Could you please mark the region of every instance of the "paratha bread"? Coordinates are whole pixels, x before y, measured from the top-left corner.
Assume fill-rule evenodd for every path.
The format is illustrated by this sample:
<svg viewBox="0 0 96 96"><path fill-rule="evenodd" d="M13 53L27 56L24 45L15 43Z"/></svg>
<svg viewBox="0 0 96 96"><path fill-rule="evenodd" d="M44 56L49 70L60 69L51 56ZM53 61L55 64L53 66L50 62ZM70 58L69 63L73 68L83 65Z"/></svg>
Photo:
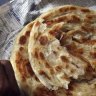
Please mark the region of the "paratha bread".
<svg viewBox="0 0 96 96"><path fill-rule="evenodd" d="M92 80L92 83L84 83L86 82L78 83L71 83L69 88L70 89L66 90L63 88L59 88L58 90L54 91L50 90L43 85L38 79L31 68L30 63L26 63L29 62L28 57L28 52L27 48L28 46L27 47L29 37L27 37L27 41L25 44L24 41L21 45L20 40L20 39L26 32L30 31L30 26L31 28L33 23L31 21L31 23L24 27L22 31L18 34L14 44L14 46L11 57L10 59L15 73L16 78L18 82L20 88L25 92L26 96L78 96L77 94L81 94L80 96L96 96L92 94L96 94L96 87L94 82ZM22 47L27 49L26 50L22 51L21 49L20 51L18 50ZM21 55L16 55L19 53ZM18 58L15 57L18 56ZM88 95L91 94L93 95ZM29 36L28 34L27 36ZM23 44L25 45L22 45ZM19 62L16 62L17 61ZM28 62L25 62L26 61Z"/></svg>
<svg viewBox="0 0 96 96"><path fill-rule="evenodd" d="M84 79L86 80L90 80L94 77L96 77L96 12L88 9L89 8L75 6L71 5L67 5L59 7L52 9L54 10L49 11L41 16L34 24L32 28L32 32L31 32L29 40L28 49L29 57L32 68L34 72L39 79L42 84L43 84L48 88L54 90L56 90L62 87L66 89L68 89L68 85L69 85L71 81L76 80L76 81L80 81Z"/></svg>
<svg viewBox="0 0 96 96"><path fill-rule="evenodd" d="M38 79L34 73L29 62L28 55L28 45L30 33L32 27L34 22L36 21L32 22L25 26L21 31L22 32L19 32L15 40L12 52L10 59L12 65L14 70L16 79L20 88L26 95L27 96L68 96L65 94L67 94L65 89L62 88L57 91L52 91L47 88L44 86L43 85Z"/></svg>
<svg viewBox="0 0 96 96"><path fill-rule="evenodd" d="M33 74L34 74L31 68L28 57L28 47L27 49L30 33L31 29L33 25L33 22L30 23L24 27L21 31L22 32L19 32L14 42L14 44L12 52L10 59L12 65L15 73L16 79L18 83L20 88L26 92L30 94L30 96L32 95L31 92L32 88L31 90L31 85L33 84L32 79L33 79L35 78Z"/></svg>
<svg viewBox="0 0 96 96"><path fill-rule="evenodd" d="M81 89L81 93L85 95L80 95L83 96L87 96L92 93L92 94L96 94L94 90L96 90L93 86L91 86L93 84L93 85L95 86L95 83L94 85L93 82L91 84L85 83L84 82L79 84L80 83L75 83L76 87L75 87L73 82L72 84L72 89L70 86L68 90L66 90L63 88L59 88L58 90L54 91L52 91L45 87L38 79L31 68L28 58L28 51L27 46L28 48L28 43L29 39L30 31L33 25L33 22L30 23L22 29L22 30L17 36L15 40L14 45L10 59L11 62L16 76L16 78L18 82L20 88L25 91L25 93L29 96L76 96L73 94L79 94L79 93ZM82 89L85 88L86 88L86 92ZM91 95L94 96L96 95ZM70 85L71 87L71 84Z"/></svg>

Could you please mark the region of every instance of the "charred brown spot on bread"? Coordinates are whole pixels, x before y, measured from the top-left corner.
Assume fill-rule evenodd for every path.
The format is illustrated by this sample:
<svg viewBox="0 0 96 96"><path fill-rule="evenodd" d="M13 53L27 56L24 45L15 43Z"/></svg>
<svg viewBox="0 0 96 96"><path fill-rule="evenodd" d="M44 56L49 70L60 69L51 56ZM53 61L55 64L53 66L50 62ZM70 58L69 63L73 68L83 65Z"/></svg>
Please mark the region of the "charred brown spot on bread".
<svg viewBox="0 0 96 96"><path fill-rule="evenodd" d="M41 71L40 69L39 74L44 76L45 77L50 80L50 77L46 74L47 73L42 70Z"/></svg>
<svg viewBox="0 0 96 96"><path fill-rule="evenodd" d="M87 14L86 17L86 18L91 19L96 18L96 15L91 14Z"/></svg>
<svg viewBox="0 0 96 96"><path fill-rule="evenodd" d="M59 40L60 40L62 34L63 33L57 30L54 31L49 31L50 34Z"/></svg>
<svg viewBox="0 0 96 96"><path fill-rule="evenodd" d="M57 18L56 18L49 21L50 23L51 21L51 24L62 22L69 20L68 19L68 17L66 16L62 16Z"/></svg>
<svg viewBox="0 0 96 96"><path fill-rule="evenodd" d="M77 71L75 69L71 69L71 73L75 73Z"/></svg>
<svg viewBox="0 0 96 96"><path fill-rule="evenodd" d="M96 44L96 40L88 40L84 42L85 44L92 45Z"/></svg>
<svg viewBox="0 0 96 96"><path fill-rule="evenodd" d="M60 57L63 62L67 62L68 64L69 61L67 57L66 56L62 56Z"/></svg>
<svg viewBox="0 0 96 96"><path fill-rule="evenodd" d="M56 65L55 70L58 72L62 71L62 66L57 66Z"/></svg>
<svg viewBox="0 0 96 96"><path fill-rule="evenodd" d="M29 61L26 65L26 71L28 71L28 74L32 75L31 76L35 75L31 67L30 63Z"/></svg>
<svg viewBox="0 0 96 96"><path fill-rule="evenodd" d="M33 93L34 96L57 96L54 91L50 90L47 88L43 86L39 87L37 87L35 91Z"/></svg>
<svg viewBox="0 0 96 96"><path fill-rule="evenodd" d="M96 18L96 15L92 14L87 14L85 20L84 18L84 22L90 23L95 22Z"/></svg>
<svg viewBox="0 0 96 96"><path fill-rule="evenodd" d="M39 52L39 55L41 60L45 60L45 57L43 53L41 52Z"/></svg>
<svg viewBox="0 0 96 96"><path fill-rule="evenodd" d="M53 52L56 56L58 53L57 52L53 50Z"/></svg>
<svg viewBox="0 0 96 96"><path fill-rule="evenodd" d="M91 65L88 65L86 69L87 75L88 73L92 75L91 73L96 71L95 70L94 67L93 69Z"/></svg>
<svg viewBox="0 0 96 96"><path fill-rule="evenodd" d="M47 61L45 64L45 66L50 72L50 74L54 74L54 70Z"/></svg>
<svg viewBox="0 0 96 96"><path fill-rule="evenodd" d="M57 34L57 31L54 31L52 30L48 32L50 33L50 34L54 36Z"/></svg>
<svg viewBox="0 0 96 96"><path fill-rule="evenodd" d="M80 22L80 18L75 15L74 15L68 20L66 21L69 23L79 23Z"/></svg>
<svg viewBox="0 0 96 96"><path fill-rule="evenodd" d="M81 11L81 12L88 13L90 12L90 10L86 8L82 8Z"/></svg>
<svg viewBox="0 0 96 96"><path fill-rule="evenodd" d="M56 20L59 22L61 22L65 20L67 18L63 18L61 17Z"/></svg>
<svg viewBox="0 0 96 96"><path fill-rule="evenodd" d="M36 75L35 74L33 78L38 82L40 82Z"/></svg>
<svg viewBox="0 0 96 96"><path fill-rule="evenodd" d="M84 31L89 32L94 32L94 28L89 25L85 25L81 27Z"/></svg>
<svg viewBox="0 0 96 96"><path fill-rule="evenodd" d="M65 10L62 8L60 8L59 11L62 12Z"/></svg>
<svg viewBox="0 0 96 96"><path fill-rule="evenodd" d="M67 16L63 16L61 17L60 17L56 19L53 20L53 22L60 22L65 21L69 18Z"/></svg>
<svg viewBox="0 0 96 96"><path fill-rule="evenodd" d="M51 68L49 63L47 62L46 61L45 66L46 68L50 69Z"/></svg>
<svg viewBox="0 0 96 96"><path fill-rule="evenodd" d="M34 53L35 58L39 59L37 58L39 58L38 49L39 48L35 48Z"/></svg>
<svg viewBox="0 0 96 96"><path fill-rule="evenodd" d="M78 48L77 51L78 53L83 54L84 53L84 49L82 48Z"/></svg>
<svg viewBox="0 0 96 96"><path fill-rule="evenodd" d="M74 51L77 52L79 54L83 54L84 52L83 48L78 48Z"/></svg>
<svg viewBox="0 0 96 96"><path fill-rule="evenodd" d="M69 7L65 7L67 8L60 8L59 11L61 12L65 12L69 11Z"/></svg>
<svg viewBox="0 0 96 96"><path fill-rule="evenodd" d="M41 45L46 45L48 43L48 39L47 36L40 36L39 41Z"/></svg>
<svg viewBox="0 0 96 96"><path fill-rule="evenodd" d="M74 6L71 6L69 7L70 11L76 10L78 9Z"/></svg>
<svg viewBox="0 0 96 96"><path fill-rule="evenodd" d="M26 31L25 36L29 37L30 35L30 31Z"/></svg>
<svg viewBox="0 0 96 96"><path fill-rule="evenodd" d="M21 36L19 40L19 44L23 45L26 44L27 40L26 36L22 35L24 36Z"/></svg>
<svg viewBox="0 0 96 96"><path fill-rule="evenodd" d="M75 53L79 55L80 53L80 55L83 54L84 50L83 48L77 48L76 44L74 43L71 44L66 46L69 51L73 51L71 52L74 53L75 55Z"/></svg>
<svg viewBox="0 0 96 96"><path fill-rule="evenodd" d="M90 54L93 58L96 58L96 52L91 51Z"/></svg>
<svg viewBox="0 0 96 96"><path fill-rule="evenodd" d="M24 47L20 47L19 50L22 51L24 50Z"/></svg>
<svg viewBox="0 0 96 96"><path fill-rule="evenodd" d="M80 22L80 18L75 15L73 15L72 18L75 23L76 23Z"/></svg>
<svg viewBox="0 0 96 96"><path fill-rule="evenodd" d="M36 27L40 25L40 22L38 20L35 24Z"/></svg>
<svg viewBox="0 0 96 96"><path fill-rule="evenodd" d="M17 52L16 57L16 62L15 60L16 64L16 67L20 73L22 78L22 80L26 80L26 78L30 77L30 74L32 75L33 73L29 73L33 71L30 69L31 67L29 69L30 64L29 66L29 60L24 58L20 52ZM28 71L31 70L30 72Z"/></svg>
<svg viewBox="0 0 96 96"><path fill-rule="evenodd" d="M74 52L76 48L77 50L77 47L75 43L74 42L68 45L66 45L66 48L71 51L74 50Z"/></svg>

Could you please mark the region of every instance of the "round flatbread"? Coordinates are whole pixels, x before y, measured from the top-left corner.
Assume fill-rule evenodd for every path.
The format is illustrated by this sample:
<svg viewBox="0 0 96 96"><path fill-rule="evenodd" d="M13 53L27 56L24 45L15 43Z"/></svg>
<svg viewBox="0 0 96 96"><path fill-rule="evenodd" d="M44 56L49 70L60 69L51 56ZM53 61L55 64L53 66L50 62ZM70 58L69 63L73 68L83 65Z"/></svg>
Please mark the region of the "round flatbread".
<svg viewBox="0 0 96 96"><path fill-rule="evenodd" d="M68 85L69 85L71 81L75 80L80 81L84 79L89 80L96 76L96 12L88 9L89 8L75 6L71 5L66 5L64 6L58 7L53 9L42 15L40 17L34 24L32 28L32 31L30 35L28 47L28 50L30 62L34 72L41 82L43 84L48 88L54 90L56 90L61 87L68 89Z"/></svg>
<svg viewBox="0 0 96 96"><path fill-rule="evenodd" d="M14 46L12 51L11 58L10 58L15 74L17 80L20 88L25 91L25 93L29 96L42 96L40 95L45 96L78 96L76 95L85 96L96 96L93 94L96 94L95 89L96 91L96 87L95 85L96 83L90 82L92 83L81 82L83 83L71 83L68 90L63 89L65 88L60 88L57 90L56 91L52 91L45 87L38 79L34 73L29 62L28 53L28 45L30 33L31 29L33 25L33 22L30 23L24 27L22 31L18 34L14 43ZM41 17L46 15L44 14Z"/></svg>
<svg viewBox="0 0 96 96"><path fill-rule="evenodd" d="M33 22L30 23L24 27L20 33L19 32L15 40L12 52L10 59L12 65L15 73L15 76L20 88L25 91L25 92L30 94L30 96L33 94L31 94L32 88L33 80L34 80L36 76L34 76L34 74L30 65L28 57L28 46L27 48L29 39L31 29L33 25Z"/></svg>
<svg viewBox="0 0 96 96"><path fill-rule="evenodd" d="M65 89L62 88L57 91L52 91L45 87L38 79L34 73L31 67L28 56L28 46L29 38L31 30L32 27L34 22L32 22L30 23L23 28L21 32L19 32L16 38L14 43L13 50L12 49L10 60L14 70L16 79L21 90L22 91L27 95L25 96L68 96L65 94L67 94Z"/></svg>

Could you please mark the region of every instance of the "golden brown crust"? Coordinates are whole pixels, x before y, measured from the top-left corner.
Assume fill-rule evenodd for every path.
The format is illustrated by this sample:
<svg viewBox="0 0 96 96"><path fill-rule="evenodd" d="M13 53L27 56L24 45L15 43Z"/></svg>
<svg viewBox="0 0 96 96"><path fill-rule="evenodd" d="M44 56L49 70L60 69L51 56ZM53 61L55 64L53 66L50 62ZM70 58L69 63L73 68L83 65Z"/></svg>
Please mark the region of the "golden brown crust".
<svg viewBox="0 0 96 96"><path fill-rule="evenodd" d="M24 45L26 42L26 36L21 36L19 42L19 44Z"/></svg>
<svg viewBox="0 0 96 96"><path fill-rule="evenodd" d="M32 70L28 59L24 58L22 55L22 53L18 52L16 55L16 62L15 60L16 64L17 70L20 72L22 80L26 80L26 78L28 78L34 75L33 71Z"/></svg>
<svg viewBox="0 0 96 96"><path fill-rule="evenodd" d="M14 69L15 75L20 88L28 94L32 95L33 90L30 94L30 90L31 90L34 88L32 87L31 86L34 81L39 82L39 81L35 75L31 67L28 57L28 50L27 45L28 47L28 42L30 34L31 29L33 25L33 22L30 23L23 28L20 33L19 32L14 43L12 54L10 60Z"/></svg>
<svg viewBox="0 0 96 96"><path fill-rule="evenodd" d="M39 39L40 44L42 45L46 45L48 41L47 37L45 36L41 36Z"/></svg>
<svg viewBox="0 0 96 96"><path fill-rule="evenodd" d="M95 44L96 40L94 39L96 35L95 29L96 25L95 26L96 16L95 18L96 12L93 11L87 8L69 5L67 6L62 6L50 11L49 12L42 15L40 17L34 25L32 29L32 33L33 32L30 37L29 44L29 50L28 48L29 54L30 62L34 63L32 65L31 63L33 70L39 79L44 85L50 89L54 89L53 90L60 87L68 88L68 86L67 86L71 80L76 79L76 80L84 78L88 80L90 79L85 76L89 76L92 80L94 74L94 70L95 66L92 63L93 60L94 62L93 54L91 51L96 49L93 49L93 46L96 46ZM37 47L38 51L32 51L36 49ZM89 74L88 69L90 72L90 74ZM35 38L32 37L36 36L35 37ZM41 74L42 72L43 74L43 75ZM52 70L52 74L51 72ZM45 73L45 77L44 75ZM50 80L49 78L50 76Z"/></svg>
<svg viewBox="0 0 96 96"><path fill-rule="evenodd" d="M88 40L94 35L90 35L90 30L95 36L95 28L94 26L96 17L94 12L88 9L81 7L69 5L68 6L64 6L56 8L55 8L47 13L45 13L39 17L42 19L43 17L43 21L38 19L34 25L33 24L33 23L28 24L26 28L19 34L14 45L16 50L12 52L16 54L14 56L12 53L11 63L12 61L13 66L16 65L14 68L15 72L17 76L20 87L29 94L33 96L41 96L40 94L44 95L45 96L63 96L68 96L72 95L75 96L79 96L74 94L75 87L74 90L67 90L67 92L64 88L60 88L62 85L58 86L64 79L63 86L66 84L67 86L69 81L70 83L71 77L72 75L72 81L74 77L76 79L78 78L77 74L82 75L86 75L89 77L90 74L93 75L93 70L96 66L96 60L94 60L95 55L94 52L91 50L93 53L90 53L90 48L87 50L89 50L87 55L87 51L86 49L92 45L93 47L95 41L93 40ZM36 77L34 73L36 71L40 72L40 76L42 76L47 79L50 80L54 80L50 83L55 82L52 86L53 90L54 85L56 85L59 89L55 91L51 91L43 86L43 84L38 79L39 76L38 76L36 72ZM35 64L33 63L37 64L37 61L39 66L34 72L34 67L33 70L30 68ZM29 54L33 55L33 56L30 60L32 66L31 66L29 62L28 52L29 50ZM67 69L63 72L65 75L61 76L59 76L63 74L58 74L58 72L62 72L62 69L63 71L65 67ZM42 30L39 31L41 32L35 32L41 25L41 27L43 26ZM58 84L56 80L53 77L57 76L61 81L57 80L60 82ZM78 68L82 67L82 71L84 66L84 72L86 69L86 74L85 74ZM92 62L90 63L89 61L90 57L89 52L92 56ZM78 90L79 88L79 83L75 83L77 84L76 87L74 83L74 85ZM30 43L34 45L34 48L30 47ZM70 64L70 60L69 58L73 59L72 60L72 64ZM48 29L47 31L45 27L44 26L45 24ZM31 61L34 57L35 61L36 62ZM29 47L31 48L27 49L30 42ZM65 46L67 50L64 49L64 45ZM83 96L89 96L85 94L84 94ZM84 56L89 56L89 58ZM86 79L91 80L86 77ZM89 34L88 36L85 34ZM70 40L71 38L71 42L69 42ZM62 52L62 48L63 46L63 50ZM89 25L94 24L91 26ZM50 54L50 55L47 54L51 53ZM60 62L57 61L61 60L60 61ZM32 32L31 30L32 27ZM30 35L30 40L29 38ZM16 47L19 46L18 48ZM72 47L67 47L70 46ZM56 66L54 65L57 64ZM92 76L91 79L93 78Z"/></svg>
<svg viewBox="0 0 96 96"><path fill-rule="evenodd" d="M28 37L30 36L30 31L26 31L25 36L29 36Z"/></svg>

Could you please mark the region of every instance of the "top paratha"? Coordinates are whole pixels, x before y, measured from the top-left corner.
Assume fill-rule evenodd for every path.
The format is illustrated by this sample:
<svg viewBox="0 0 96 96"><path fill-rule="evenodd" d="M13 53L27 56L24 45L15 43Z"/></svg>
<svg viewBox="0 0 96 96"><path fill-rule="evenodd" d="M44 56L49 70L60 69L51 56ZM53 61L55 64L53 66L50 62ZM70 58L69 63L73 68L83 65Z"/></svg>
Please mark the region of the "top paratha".
<svg viewBox="0 0 96 96"><path fill-rule="evenodd" d="M65 89L62 88L56 91L52 91L45 87L38 79L34 73L31 67L28 56L28 46L29 38L31 30L32 27L35 21L34 21L30 23L24 27L21 31L22 32L19 32L15 40L12 52L10 59L12 65L15 73L16 79L18 83L20 88L26 95L27 96L60 96L64 95L62 96L68 96L65 94L67 94Z"/></svg>
<svg viewBox="0 0 96 96"><path fill-rule="evenodd" d="M79 96L93 96L93 95L96 96L93 94L96 94L95 90L96 90L95 84L94 82L90 83L92 84L83 82L81 83L77 83L77 82L70 84L69 88L70 89L66 90L63 88L59 88L58 90L54 91L49 90L49 89L44 86L43 85L37 78L32 69L29 62L28 51L28 45L30 33L30 31L32 32L34 31L31 31L34 22L32 22L30 23L23 28L21 32L17 35L16 40L15 40L13 49L10 60L11 60L12 65L15 72L16 78L21 89L25 91L28 96L77 96L78 94L82 94ZM49 18L53 17L52 16L55 17L52 15L51 17L50 16L46 16L50 13L50 15L52 11L49 11L49 13L46 13L40 16L44 18L45 17L49 19L45 19L47 20L51 20ZM74 10L74 6L69 6L68 8L70 7L72 9L71 7L73 7ZM46 23L50 25L50 22L48 22ZM42 33L43 32L42 30L44 29L41 29ZM57 7L56 11L58 9ZM45 39L44 43L46 41ZM44 24L43 26L45 26ZM91 95L89 95L90 93ZM51 26L50 27L51 29ZM87 91L84 91L85 90Z"/></svg>
<svg viewBox="0 0 96 96"><path fill-rule="evenodd" d="M79 81L84 79L89 80L96 76L96 55L95 57L96 49L96 12L88 9L88 8L81 7L69 5L65 5L67 6L62 6L54 9L42 15L41 16L34 24L30 36L28 48L30 62L34 72L39 79L46 87L50 89L55 90L61 87L63 87L68 90L68 86L71 81L75 79L75 80Z"/></svg>

